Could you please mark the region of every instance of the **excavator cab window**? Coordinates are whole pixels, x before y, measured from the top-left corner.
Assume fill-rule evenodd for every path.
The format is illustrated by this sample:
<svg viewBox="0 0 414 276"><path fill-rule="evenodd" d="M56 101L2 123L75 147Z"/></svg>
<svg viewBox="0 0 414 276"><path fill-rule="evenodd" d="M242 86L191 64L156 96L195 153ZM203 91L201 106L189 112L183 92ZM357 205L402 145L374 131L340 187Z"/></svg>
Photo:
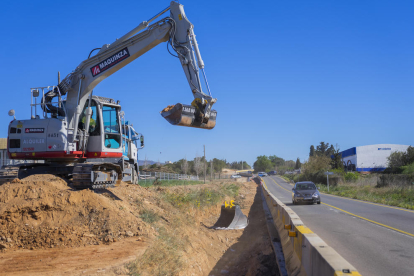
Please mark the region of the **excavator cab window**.
<svg viewBox="0 0 414 276"><path fill-rule="evenodd" d="M104 105L102 111L104 130L105 147L110 148L119 148L121 144L121 140L120 127L118 113L116 107L108 106Z"/></svg>
<svg viewBox="0 0 414 276"><path fill-rule="evenodd" d="M123 125L123 134L122 132L123 139L124 151L123 149L123 154L126 158L128 155L128 150L130 138L130 131L129 126L125 125Z"/></svg>
<svg viewBox="0 0 414 276"><path fill-rule="evenodd" d="M100 134L100 123L97 109L97 105L95 100L92 100L91 105L92 113L89 125L89 135L92 136L99 136ZM78 127L79 129L83 129L85 128L86 114L86 110L89 104L89 100L87 100L80 118Z"/></svg>

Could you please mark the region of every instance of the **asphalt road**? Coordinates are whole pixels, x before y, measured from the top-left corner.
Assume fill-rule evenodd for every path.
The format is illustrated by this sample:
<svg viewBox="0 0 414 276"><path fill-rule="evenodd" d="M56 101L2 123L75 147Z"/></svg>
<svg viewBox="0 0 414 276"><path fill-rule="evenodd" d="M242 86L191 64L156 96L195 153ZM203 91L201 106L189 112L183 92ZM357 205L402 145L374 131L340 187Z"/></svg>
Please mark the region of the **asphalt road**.
<svg viewBox="0 0 414 276"><path fill-rule="evenodd" d="M276 176L269 176L263 178L270 192L296 212L303 222L308 227L355 267L364 276L370 275L399 276L414 276L414 211L397 208L389 206L322 194L321 199L322 205L292 205L292 186L281 178Z"/></svg>

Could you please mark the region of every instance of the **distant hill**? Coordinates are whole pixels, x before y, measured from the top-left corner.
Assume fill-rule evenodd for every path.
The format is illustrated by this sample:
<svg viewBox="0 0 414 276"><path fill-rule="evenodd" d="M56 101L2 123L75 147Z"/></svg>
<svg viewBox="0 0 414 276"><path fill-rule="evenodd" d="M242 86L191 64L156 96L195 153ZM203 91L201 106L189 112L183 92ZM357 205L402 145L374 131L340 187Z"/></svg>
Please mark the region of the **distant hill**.
<svg viewBox="0 0 414 276"><path fill-rule="evenodd" d="M159 163L157 161L147 160L146 161L147 165L149 166L155 164ZM145 160L138 160L138 166L144 166L145 164ZM160 165L165 165L165 163L160 163Z"/></svg>

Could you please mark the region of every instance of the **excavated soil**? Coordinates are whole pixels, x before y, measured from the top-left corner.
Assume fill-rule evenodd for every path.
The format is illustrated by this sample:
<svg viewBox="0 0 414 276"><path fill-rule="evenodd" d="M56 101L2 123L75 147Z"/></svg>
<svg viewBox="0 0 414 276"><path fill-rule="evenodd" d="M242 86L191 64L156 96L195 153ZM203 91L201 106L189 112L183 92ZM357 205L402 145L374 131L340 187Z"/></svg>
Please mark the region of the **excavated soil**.
<svg viewBox="0 0 414 276"><path fill-rule="evenodd" d="M175 105L169 105L160 112L166 112L174 108Z"/></svg>
<svg viewBox="0 0 414 276"><path fill-rule="evenodd" d="M121 189L120 191L125 200L122 200L109 191L101 194L88 190L77 191L70 188L64 180L51 175L35 175L21 180L17 180L0 186L0 247L9 251L21 249L33 249L77 247L88 245L98 245L102 243L110 243L128 237L145 235L153 236L154 231L133 213L137 209L129 201L133 200L131 196ZM144 199L148 194L145 189L140 189L136 186L130 186L129 193Z"/></svg>
<svg viewBox="0 0 414 276"><path fill-rule="evenodd" d="M249 226L243 230L213 230L209 228L216 222L219 216L221 203L207 208L188 208L176 207L164 199L166 194L183 194L203 189L219 190L223 183L190 186L147 188L123 183L118 187L99 193L88 190L76 191L62 179L49 175L38 175L0 185L0 275L205 275L276 275L277 268L267 232L259 190L254 182L239 183L233 182L240 187L239 194L236 199L249 219ZM173 267L175 262L168 262L168 257L157 259L157 251L163 238L164 233L172 233L167 237L175 239L172 244L180 245L171 249L180 265L178 269ZM159 219L156 223L142 219L143 210L155 214Z"/></svg>

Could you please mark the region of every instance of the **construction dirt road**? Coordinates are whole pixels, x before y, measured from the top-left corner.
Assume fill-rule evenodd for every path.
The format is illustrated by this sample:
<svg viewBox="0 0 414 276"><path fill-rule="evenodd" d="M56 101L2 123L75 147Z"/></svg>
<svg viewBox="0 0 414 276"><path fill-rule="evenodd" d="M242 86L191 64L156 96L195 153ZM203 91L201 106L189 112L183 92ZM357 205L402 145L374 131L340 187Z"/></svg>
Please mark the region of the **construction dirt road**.
<svg viewBox="0 0 414 276"><path fill-rule="evenodd" d="M277 275L275 260L269 239L262 207L260 192L256 183L252 182L238 183L234 182L187 186L142 188L138 185L130 185L123 183L118 187L109 189L104 192L95 192L88 190L76 191L62 179L49 175L38 175L0 185L0 275ZM235 199L249 219L249 226L243 230L214 230L209 228L218 220L221 205L224 201Z"/></svg>

